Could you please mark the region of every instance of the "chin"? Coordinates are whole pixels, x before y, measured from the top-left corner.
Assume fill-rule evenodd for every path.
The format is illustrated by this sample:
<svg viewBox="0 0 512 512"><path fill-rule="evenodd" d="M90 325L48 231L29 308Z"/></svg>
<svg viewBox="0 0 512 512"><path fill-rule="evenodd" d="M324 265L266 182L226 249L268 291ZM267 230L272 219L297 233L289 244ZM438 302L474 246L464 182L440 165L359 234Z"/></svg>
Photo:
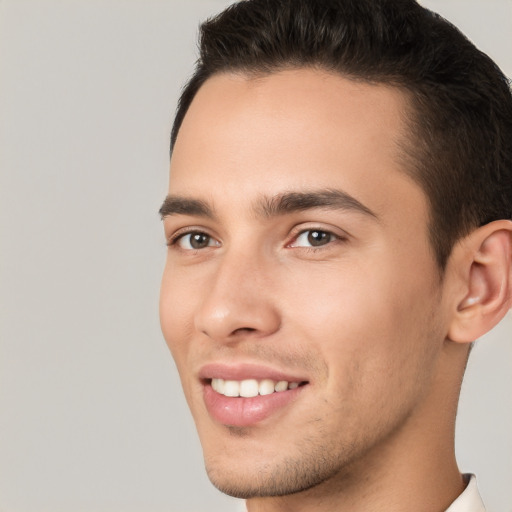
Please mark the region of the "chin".
<svg viewBox="0 0 512 512"><path fill-rule="evenodd" d="M216 461L205 460L207 474L212 484L223 493L237 498L248 499L259 497L273 497L290 495L306 491L322 484L332 479L340 473L339 461L327 456L309 454L307 455L302 454L297 458L287 457L277 461L275 457L270 461L264 462L260 461L256 463L248 458L244 461L238 460L233 464L234 460Z"/></svg>

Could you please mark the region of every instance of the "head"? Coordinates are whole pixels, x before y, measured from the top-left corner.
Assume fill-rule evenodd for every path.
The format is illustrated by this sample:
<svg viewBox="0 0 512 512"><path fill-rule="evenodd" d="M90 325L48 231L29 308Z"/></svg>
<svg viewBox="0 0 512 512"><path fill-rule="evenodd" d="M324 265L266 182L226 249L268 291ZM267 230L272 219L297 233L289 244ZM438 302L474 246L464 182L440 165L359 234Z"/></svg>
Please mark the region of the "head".
<svg viewBox="0 0 512 512"><path fill-rule="evenodd" d="M163 332L173 353L203 446L208 473L214 484L230 494L249 498L347 490L361 485L362 475L404 468L404 460L437 450L443 460L453 456L452 436L458 393L470 342L494 325L510 307L510 271L512 200L512 100L506 79L490 59L478 51L456 28L411 0L251 0L239 2L202 26L199 64L181 97L172 133L170 193L161 209L170 250L162 284L161 315Z"/></svg>

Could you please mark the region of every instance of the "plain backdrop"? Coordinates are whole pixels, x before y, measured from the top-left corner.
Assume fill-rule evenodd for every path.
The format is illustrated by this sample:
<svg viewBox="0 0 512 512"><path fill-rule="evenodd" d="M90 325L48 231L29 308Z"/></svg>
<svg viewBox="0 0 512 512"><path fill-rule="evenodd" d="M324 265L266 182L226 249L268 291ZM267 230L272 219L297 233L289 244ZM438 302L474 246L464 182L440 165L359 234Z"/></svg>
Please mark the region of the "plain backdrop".
<svg viewBox="0 0 512 512"><path fill-rule="evenodd" d="M181 512L241 510L242 503L218 493L204 475L201 452L172 361L159 330L157 310L159 283L166 246L157 210L167 190L168 137L178 93L195 60L195 36L198 22L229 3L222 0L0 0L0 512ZM476 472L483 497L493 512L512 512L512 318L510 313L495 331L480 341L472 354L463 390L457 431L457 452L462 470ZM445 14L512 76L512 2L508 0L425 0L421 3Z"/></svg>

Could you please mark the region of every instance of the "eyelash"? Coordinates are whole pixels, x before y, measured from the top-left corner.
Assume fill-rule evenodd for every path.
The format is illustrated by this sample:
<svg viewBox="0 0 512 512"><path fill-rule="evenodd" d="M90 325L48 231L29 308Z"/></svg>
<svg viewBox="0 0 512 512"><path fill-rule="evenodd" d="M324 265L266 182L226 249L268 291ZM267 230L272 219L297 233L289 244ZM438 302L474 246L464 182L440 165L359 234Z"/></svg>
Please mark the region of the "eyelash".
<svg viewBox="0 0 512 512"><path fill-rule="evenodd" d="M338 242L342 242L346 240L346 238L336 234L329 230L313 227L306 229L302 229L293 234L292 235L292 241L286 244L285 248L297 248L314 252L324 250L328 246ZM216 239L204 230L196 229L186 229L178 231L168 238L167 245L170 247L177 246L181 240L188 236L201 235L208 237L209 242ZM309 233L313 233L315 232L325 234L329 236L329 240L324 244L317 246L310 245L308 246L304 246L294 245L299 238ZM186 248L179 247L181 250L194 253L215 245L208 244L207 246L200 248Z"/></svg>

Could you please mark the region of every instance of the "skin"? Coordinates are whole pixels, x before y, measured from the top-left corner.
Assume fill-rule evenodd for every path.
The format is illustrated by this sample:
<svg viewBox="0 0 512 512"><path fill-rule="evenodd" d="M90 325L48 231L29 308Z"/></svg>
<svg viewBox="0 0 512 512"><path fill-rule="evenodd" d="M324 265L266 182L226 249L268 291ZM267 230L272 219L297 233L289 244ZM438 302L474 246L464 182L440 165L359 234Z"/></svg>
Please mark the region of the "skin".
<svg viewBox="0 0 512 512"><path fill-rule="evenodd" d="M160 315L163 333L175 360L199 434L210 479L222 491L248 499L249 511L299 510L402 511L444 511L465 487L456 465L453 444L455 411L469 346L446 340L453 321L455 292L465 294L449 265L442 279L428 240L429 205L423 191L406 175L398 147L406 138L404 118L408 109L407 100L397 88L359 83L318 70L287 70L259 78L228 74L211 77L197 94L183 122L172 157L169 192L174 197L198 200L209 212L174 203L164 215L165 234L169 244L161 291ZM205 407L200 369L211 362L258 364L302 377L307 383L292 402L256 425L234 428L212 419ZM343 191L372 213L351 207L318 207L269 213L262 207L289 192L315 194L320 190ZM190 231L207 234L207 246L194 250L190 245ZM308 236L313 229L328 233L325 244L312 248Z"/></svg>

